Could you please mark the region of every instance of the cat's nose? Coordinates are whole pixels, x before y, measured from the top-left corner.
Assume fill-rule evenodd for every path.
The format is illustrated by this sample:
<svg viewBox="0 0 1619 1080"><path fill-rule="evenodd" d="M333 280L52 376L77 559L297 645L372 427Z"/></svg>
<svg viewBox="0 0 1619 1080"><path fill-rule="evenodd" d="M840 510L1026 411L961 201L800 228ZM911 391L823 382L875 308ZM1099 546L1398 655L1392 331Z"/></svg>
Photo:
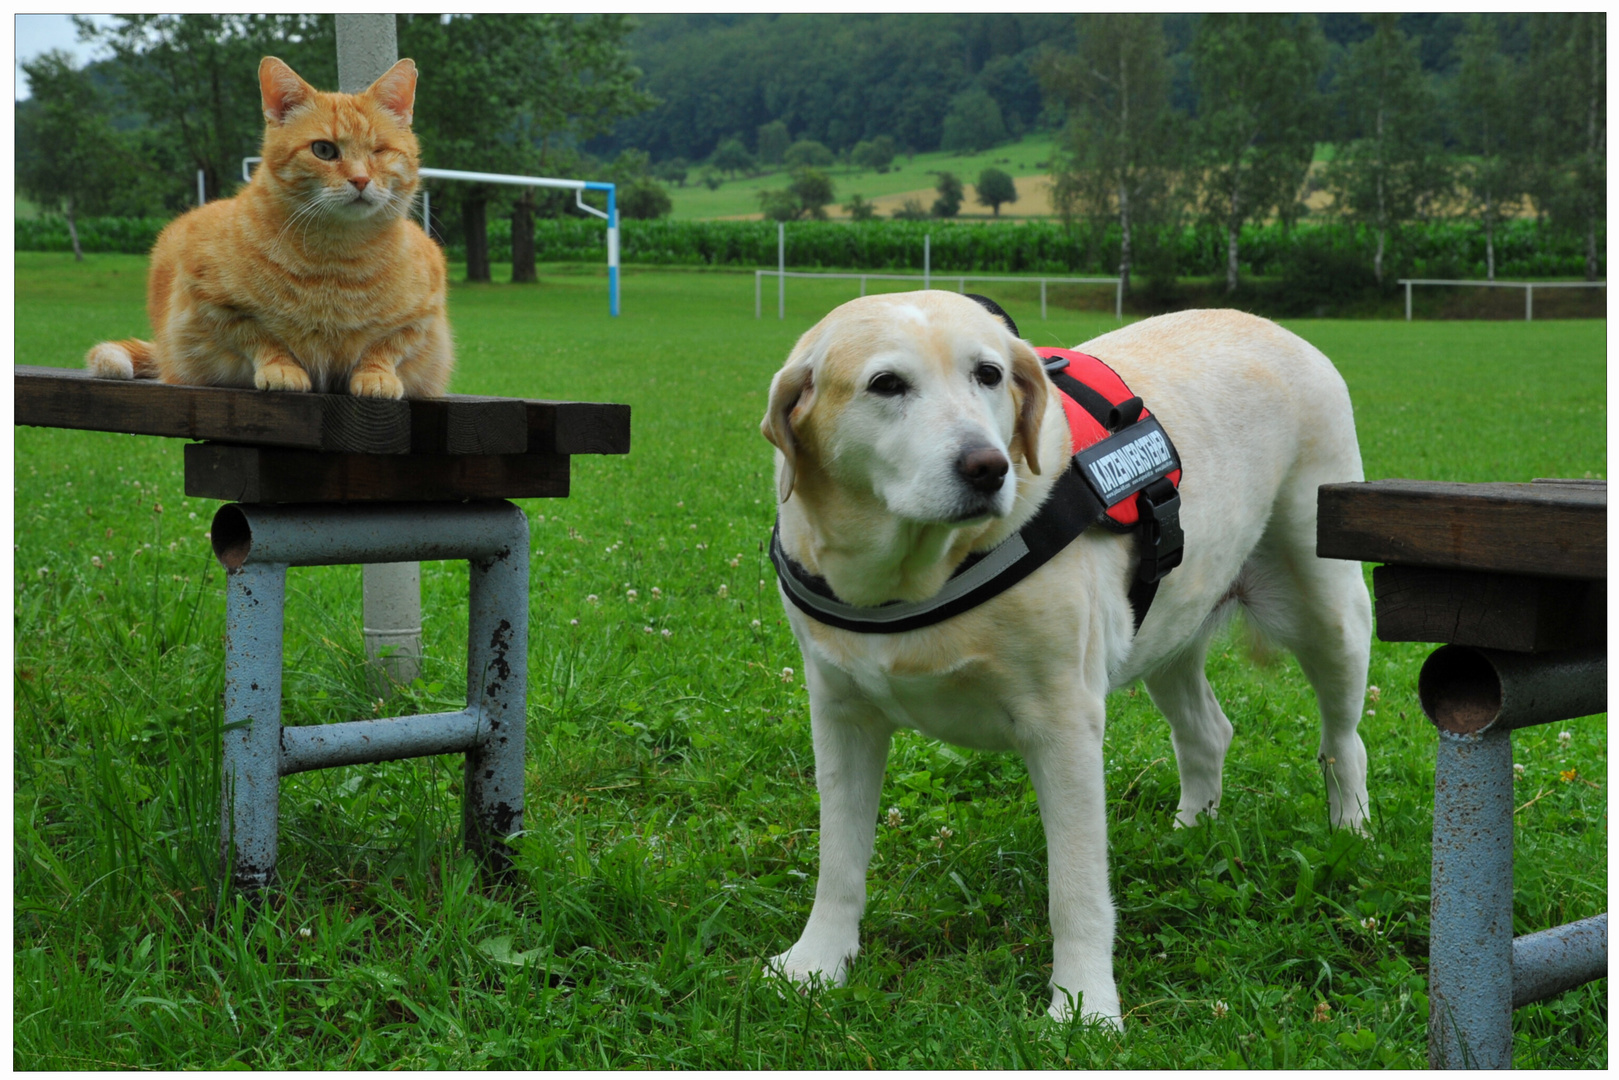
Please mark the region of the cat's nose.
<svg viewBox="0 0 1619 1080"><path fill-rule="evenodd" d="M363 191L370 181L369 177L362 176L358 177L351 177L349 182L355 186L358 191Z"/></svg>

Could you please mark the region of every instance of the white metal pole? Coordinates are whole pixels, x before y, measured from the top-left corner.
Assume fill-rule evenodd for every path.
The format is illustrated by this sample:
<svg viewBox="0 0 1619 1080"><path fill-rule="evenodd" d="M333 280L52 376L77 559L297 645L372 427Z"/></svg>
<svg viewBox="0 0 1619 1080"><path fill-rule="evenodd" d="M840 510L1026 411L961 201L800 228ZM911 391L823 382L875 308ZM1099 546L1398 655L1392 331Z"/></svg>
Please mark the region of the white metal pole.
<svg viewBox="0 0 1619 1080"><path fill-rule="evenodd" d="M1412 321L1412 282L1408 279L1405 283L1405 316L1407 322Z"/></svg>
<svg viewBox="0 0 1619 1080"><path fill-rule="evenodd" d="M1121 276L1118 280L1116 291L1116 318L1122 322L1122 305L1124 286L1124 280Z"/></svg>
<svg viewBox="0 0 1619 1080"><path fill-rule="evenodd" d="M778 226L778 320L784 320L785 316L785 224L779 221Z"/></svg>
<svg viewBox="0 0 1619 1080"><path fill-rule="evenodd" d="M198 204L200 206L206 203L205 170L200 168L197 171L197 182Z"/></svg>
<svg viewBox="0 0 1619 1080"><path fill-rule="evenodd" d="M610 316L617 318L620 313L620 243L619 218L616 200L616 184L607 191L608 211L607 233L608 253L609 296Z"/></svg>
<svg viewBox="0 0 1619 1080"><path fill-rule="evenodd" d="M422 225L424 232L431 236L430 195L430 190L423 186L422 191Z"/></svg>
<svg viewBox="0 0 1619 1080"><path fill-rule="evenodd" d="M373 689L385 691L390 681L405 684L419 675L421 656L421 604L419 563L366 564L362 569L363 597L362 627ZM346 93L361 93L398 60L396 21L394 14L339 14L335 20L339 89ZM424 220L427 212L424 198Z"/></svg>
<svg viewBox="0 0 1619 1080"><path fill-rule="evenodd" d="M1533 284L1531 283L1526 285L1526 321L1532 321L1533 315Z"/></svg>
<svg viewBox="0 0 1619 1080"><path fill-rule="evenodd" d="M924 290L931 289L931 233L927 233L924 239Z"/></svg>

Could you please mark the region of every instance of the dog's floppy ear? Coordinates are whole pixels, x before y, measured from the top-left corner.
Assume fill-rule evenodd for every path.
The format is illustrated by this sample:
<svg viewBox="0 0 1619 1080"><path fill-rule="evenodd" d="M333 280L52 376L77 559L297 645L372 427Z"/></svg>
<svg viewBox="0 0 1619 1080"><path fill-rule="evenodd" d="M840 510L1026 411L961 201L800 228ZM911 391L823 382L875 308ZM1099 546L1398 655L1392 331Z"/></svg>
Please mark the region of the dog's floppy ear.
<svg viewBox="0 0 1619 1080"><path fill-rule="evenodd" d="M1041 468L1038 456L1042 423L1047 403L1048 380L1039 357L1025 341L1015 338L1012 342L1012 375L1014 395L1018 410L1014 439L1014 453L1020 450L1032 473L1040 476Z"/></svg>
<svg viewBox="0 0 1619 1080"><path fill-rule="evenodd" d="M783 454L784 462L778 478L778 498L783 504L789 498L795 485L798 455L798 444L793 421L808 409L814 398L814 384L811 365L807 362L790 363L776 374L772 381L767 411L761 423L761 433Z"/></svg>

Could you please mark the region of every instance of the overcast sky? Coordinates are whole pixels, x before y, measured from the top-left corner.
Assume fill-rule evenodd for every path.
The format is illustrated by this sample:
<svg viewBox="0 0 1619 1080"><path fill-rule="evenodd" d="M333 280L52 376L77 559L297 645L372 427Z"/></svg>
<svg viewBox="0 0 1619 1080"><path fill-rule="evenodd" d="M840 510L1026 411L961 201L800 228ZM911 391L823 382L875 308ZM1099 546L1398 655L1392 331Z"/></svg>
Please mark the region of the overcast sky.
<svg viewBox="0 0 1619 1080"><path fill-rule="evenodd" d="M20 63L52 49L62 49L71 53L79 65L111 54L108 50L79 42L69 15L16 15L15 19L16 43L15 96L20 101L30 96L27 81L21 70ZM100 20L110 20L111 16L100 15L91 17Z"/></svg>

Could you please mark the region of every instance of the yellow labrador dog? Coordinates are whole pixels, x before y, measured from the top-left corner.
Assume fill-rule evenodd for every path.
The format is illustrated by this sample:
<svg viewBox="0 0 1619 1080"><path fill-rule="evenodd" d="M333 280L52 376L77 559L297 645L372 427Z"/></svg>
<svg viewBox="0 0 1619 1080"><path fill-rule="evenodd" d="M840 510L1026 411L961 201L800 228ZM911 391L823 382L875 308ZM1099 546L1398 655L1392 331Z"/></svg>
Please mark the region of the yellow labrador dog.
<svg viewBox="0 0 1619 1080"><path fill-rule="evenodd" d="M855 956L890 733L907 727L963 747L1021 753L1036 790L1047 843L1054 956L1052 1016L1063 1020L1077 1004L1087 1018L1122 1025L1111 961L1115 916L1108 888L1103 746L1105 694L1140 678L1170 723L1181 787L1177 824L1190 826L1220 803L1223 761L1234 731L1205 678L1208 639L1236 605L1296 655L1319 700L1320 756L1334 825L1361 829L1367 812L1365 749L1357 732L1368 666L1372 611L1359 564L1315 557L1317 487L1363 477L1349 396L1342 378L1319 350L1264 318L1210 309L1148 319L1078 347L1108 363L1144 401L1180 453L1184 561L1163 582L1138 632L1127 593L1137 559L1133 537L1091 527L1032 574L981 605L927 627L889 634L839 629L784 603L804 658L821 810L821 866L812 910L801 937L772 963L794 980L842 983ZM1036 352L984 306L952 292L926 291L861 298L838 307L801 338L773 380L762 433L777 448L778 552L824 583L848 609L915 604L937 596L970 553L993 552L1034 516L1070 463L1069 422Z"/></svg>

